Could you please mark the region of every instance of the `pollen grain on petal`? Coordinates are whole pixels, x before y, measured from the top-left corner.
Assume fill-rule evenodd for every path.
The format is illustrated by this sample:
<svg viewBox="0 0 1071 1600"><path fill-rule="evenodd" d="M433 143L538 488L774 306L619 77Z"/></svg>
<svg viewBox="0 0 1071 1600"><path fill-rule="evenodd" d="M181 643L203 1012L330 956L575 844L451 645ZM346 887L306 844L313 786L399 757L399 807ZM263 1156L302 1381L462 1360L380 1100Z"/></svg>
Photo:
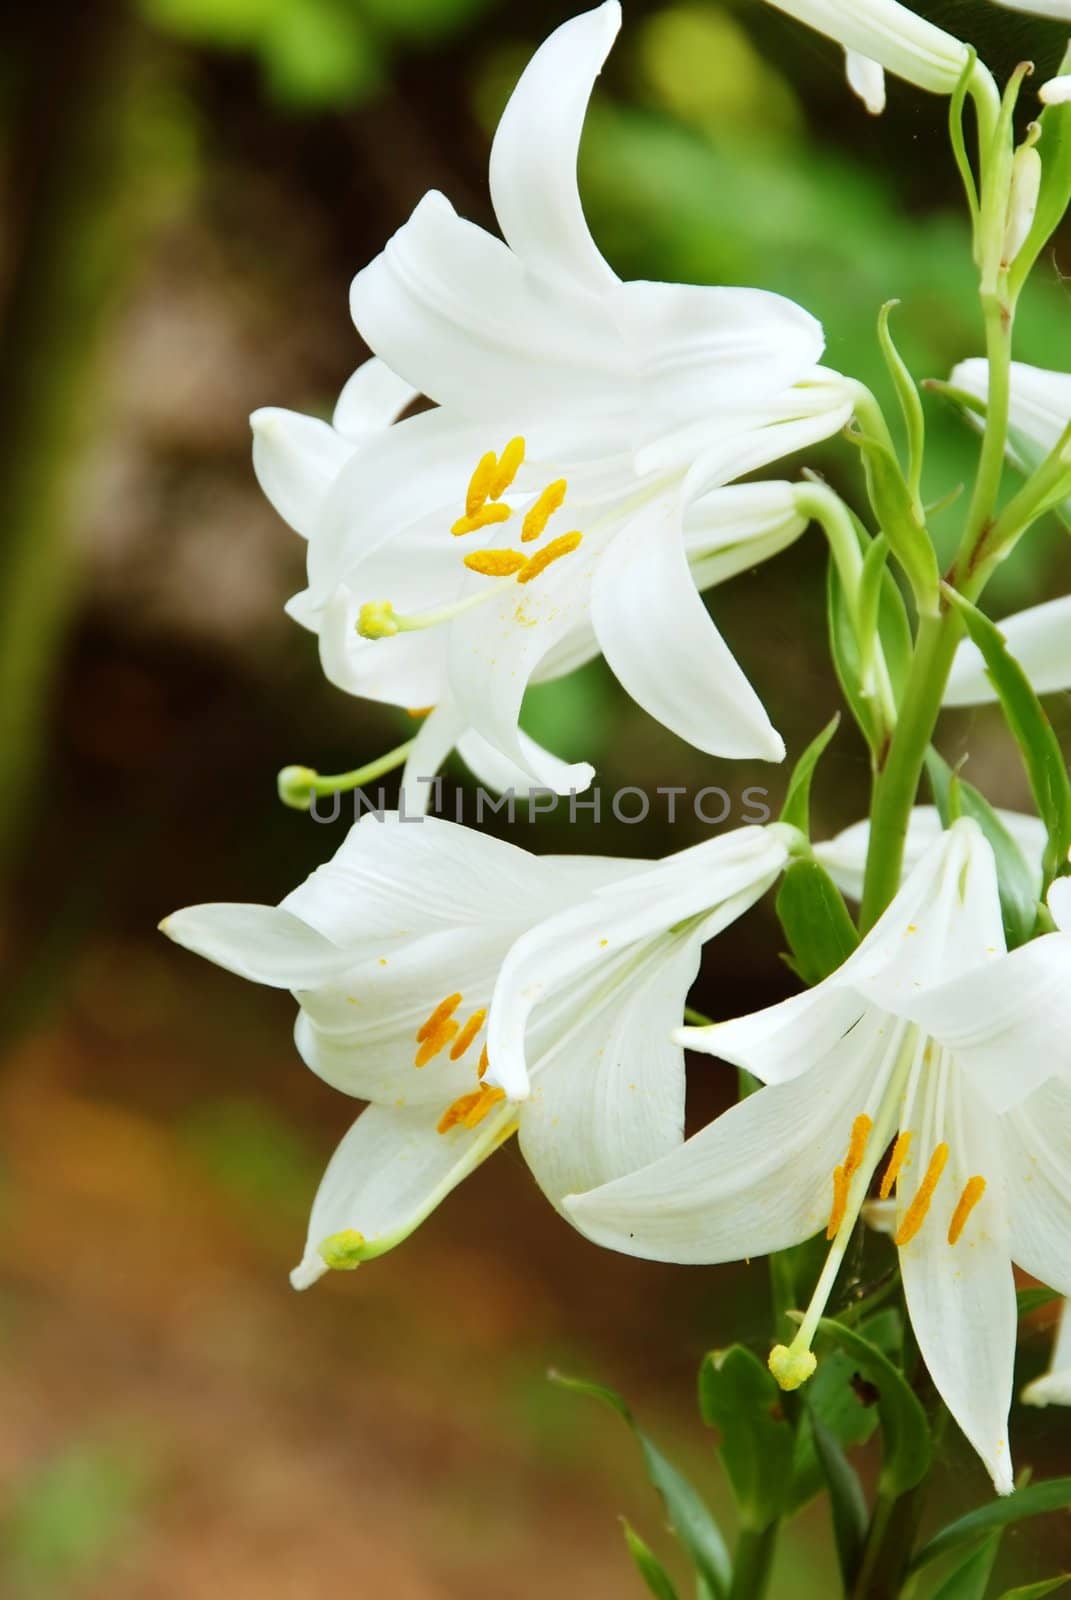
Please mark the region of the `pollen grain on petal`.
<svg viewBox="0 0 1071 1600"><path fill-rule="evenodd" d="M466 514L452 523L451 532L456 538L491 525L506 522L512 515L512 508L504 503L484 505L472 514Z"/></svg>
<svg viewBox="0 0 1071 1600"><path fill-rule="evenodd" d="M495 452L491 451L482 456L471 476L465 497L466 515L471 518L483 507L490 494L498 468L498 460Z"/></svg>
<svg viewBox="0 0 1071 1600"><path fill-rule="evenodd" d="M576 550L582 541L583 536L581 532L575 530L552 540L538 552L528 559L518 577L518 583L528 583L541 574L554 561Z"/></svg>
<svg viewBox="0 0 1071 1600"><path fill-rule="evenodd" d="M913 1135L909 1129L898 1134L887 1166L880 1183L879 1198L885 1200L890 1196L907 1156Z"/></svg>
<svg viewBox="0 0 1071 1600"><path fill-rule="evenodd" d="M478 1078L482 1081L489 1067L489 1058L487 1045L484 1044L479 1058L477 1072Z"/></svg>
<svg viewBox="0 0 1071 1600"><path fill-rule="evenodd" d="M526 567L525 557L519 552L505 549L499 550L492 549L473 552L464 558L464 565L470 570L489 577L509 577L519 573Z"/></svg>
<svg viewBox="0 0 1071 1600"><path fill-rule="evenodd" d="M433 704L428 706L406 708L406 714L411 718L415 720L424 720L435 708Z"/></svg>
<svg viewBox="0 0 1071 1600"><path fill-rule="evenodd" d="M942 1141L935 1149L925 1174L906 1212L894 1239L896 1247L903 1247L910 1243L918 1233L926 1220L935 1191L949 1156L949 1145Z"/></svg>
<svg viewBox="0 0 1071 1600"><path fill-rule="evenodd" d="M532 542L542 534L550 518L563 504L567 489L567 479L558 479L546 486L530 507L523 520L521 538L523 542Z"/></svg>
<svg viewBox="0 0 1071 1600"><path fill-rule="evenodd" d="M481 1029L487 1015L486 1008L481 1008L472 1013L462 1026L451 1047L450 1054L450 1060L458 1060L463 1056Z"/></svg>
<svg viewBox="0 0 1071 1600"><path fill-rule="evenodd" d="M496 502L513 482L517 472L524 461L526 445L523 436L516 436L509 441L499 457L489 490L489 498Z"/></svg>
<svg viewBox="0 0 1071 1600"><path fill-rule="evenodd" d="M971 1213L982 1198L987 1188L987 1183L984 1177L977 1175L968 1180L953 1212L948 1231L948 1244L955 1245L961 1236Z"/></svg>

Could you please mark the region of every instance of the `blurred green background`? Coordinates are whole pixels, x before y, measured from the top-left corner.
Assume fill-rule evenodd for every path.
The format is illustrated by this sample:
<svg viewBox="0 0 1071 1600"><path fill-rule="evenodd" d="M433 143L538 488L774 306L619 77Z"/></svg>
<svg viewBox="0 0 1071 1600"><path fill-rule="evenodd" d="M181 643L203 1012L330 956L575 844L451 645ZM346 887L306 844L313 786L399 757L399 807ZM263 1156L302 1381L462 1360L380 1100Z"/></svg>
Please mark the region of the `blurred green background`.
<svg viewBox="0 0 1071 1600"><path fill-rule="evenodd" d="M363 352L346 316L346 285L430 186L490 225L485 159L492 126L528 53L572 8L555 0L45 0L9 24L0 79L5 220L0 248L0 822L2 1029L0 1594L20 1597L389 1596L394 1600L638 1595L615 1518L623 1513L674 1562L658 1511L615 1422L545 1383L549 1364L615 1383L723 1508L726 1497L693 1407L694 1367L710 1344L767 1337L765 1268L678 1271L598 1254L545 1207L514 1150L503 1151L399 1253L298 1299L286 1285L319 1173L354 1109L304 1071L290 1047L290 999L252 989L166 946L153 927L173 907L205 899L275 900L338 844L345 822L320 826L274 802L274 773L292 760L341 771L399 742L405 718L348 700L322 682L312 642L280 610L302 581L302 547L260 498L249 464L248 411L274 403L324 413ZM600 84L582 151L584 191L595 233L622 275L758 284L790 293L826 321L829 363L884 389L873 326L881 302L899 296L896 331L917 374L940 376L978 345L969 252L938 102L893 86L889 115L873 122L845 90L836 51L754 0L625 1L625 31ZM795 751L839 703L824 653L822 548L812 532L790 554L712 595L712 608ZM776 806L784 773L708 762L644 718L598 666L532 695L528 725L560 749L597 760L603 785L767 786ZM770 916L762 912L710 951L696 1004L721 1015L789 992ZM1026 804L1018 767L994 715L950 718L944 747L998 803ZM517 827L512 837L541 848L658 854L701 838L699 824L652 820L638 828ZM1071 362L1071 324L1058 249L1045 259L1022 315L1019 355L1048 365ZM996 614L1070 587L1065 534L1040 532L993 585ZM827 1596L830 1546L821 1516L807 1514L785 1537L776 1600ZM827 757L817 806L825 830L865 810L867 763L847 729ZM936 501L970 475L976 444L956 418L933 403L927 496ZM1066 1420L1043 1413L1017 1420L1017 1455L1040 1473L1068 1470ZM1064 33L995 12L990 58L1058 60ZM942 1447L938 1492L948 1513L988 1494L981 1468L950 1437ZM1062 1532L1031 1527L1004 1551L1009 1576L1052 1572ZM851 452L835 442L807 459L857 499ZM697 1120L727 1099L729 1083L709 1062L693 1082ZM1028 1375L1046 1356L1041 1333L1023 1346ZM955 505L936 520L942 539L956 537Z"/></svg>

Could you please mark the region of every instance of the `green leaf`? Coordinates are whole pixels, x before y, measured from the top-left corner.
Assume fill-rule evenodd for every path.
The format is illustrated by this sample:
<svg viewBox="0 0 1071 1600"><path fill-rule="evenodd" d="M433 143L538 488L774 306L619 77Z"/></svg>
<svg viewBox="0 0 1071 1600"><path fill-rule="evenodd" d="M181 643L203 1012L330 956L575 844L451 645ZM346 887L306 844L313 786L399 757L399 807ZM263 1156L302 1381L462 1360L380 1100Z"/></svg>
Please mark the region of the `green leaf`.
<svg viewBox="0 0 1071 1600"><path fill-rule="evenodd" d="M994 1500L948 1525L932 1538L913 1559L910 1571L917 1571L949 1552L982 1538L1017 1521L1066 1509L1071 1506L1071 1476L1029 1485L1003 1498Z"/></svg>
<svg viewBox="0 0 1071 1600"><path fill-rule="evenodd" d="M827 613L832 656L837 677L855 720L873 751L879 750L881 734L872 701L862 693L862 667L855 627L836 563L830 560L827 589ZM899 586L885 563L882 568L877 610L878 635L895 698L899 700L910 663L913 645L906 607ZM874 559L868 555L874 543L856 520L856 530L864 556L864 575L873 568Z"/></svg>
<svg viewBox="0 0 1071 1600"><path fill-rule="evenodd" d="M1009 948L1015 948L1031 939L1037 919L1040 880L1038 873L1027 861L1019 845L994 809L980 792L952 771L932 746L927 753L927 768L934 797L944 825L948 827L953 814L970 817L977 822L991 847L996 861L1004 929Z"/></svg>
<svg viewBox="0 0 1071 1600"><path fill-rule="evenodd" d="M861 450L869 497L880 526L918 599L933 599L937 593L940 579L935 551L903 473L890 448L882 441L857 430L847 434Z"/></svg>
<svg viewBox="0 0 1071 1600"><path fill-rule="evenodd" d="M822 1470L829 1496L835 1544L845 1593L850 1592L857 1576L867 1535L869 1514L859 1477L847 1459L840 1445L816 1415L812 1411L811 1420L816 1456Z"/></svg>
<svg viewBox="0 0 1071 1600"><path fill-rule="evenodd" d="M667 1572L648 1545L632 1528L627 1520L623 1519L623 1529L628 1552L651 1594L658 1600L678 1600L677 1593Z"/></svg>
<svg viewBox="0 0 1071 1600"><path fill-rule="evenodd" d="M970 636L984 658L989 677L1000 700L1008 726L1020 748L1037 809L1049 833L1044 875L1045 886L1066 864L1071 841L1071 784L1060 746L1046 714L1023 669L1007 649L1003 635L992 621L955 591L946 587L945 593L958 608Z"/></svg>
<svg viewBox="0 0 1071 1600"><path fill-rule="evenodd" d="M897 396L904 422L908 446L908 486L917 501L925 446L925 421L921 398L913 377L898 350L890 332L889 321L891 313L901 302L892 299L881 308L878 324L878 335L883 357Z"/></svg>
<svg viewBox="0 0 1071 1600"><path fill-rule="evenodd" d="M742 1525L752 1531L763 1531L781 1515L790 1481L795 1434L782 1409L782 1394L766 1366L752 1352L739 1344L726 1350L708 1353L700 1368L699 1389L700 1410L705 1422L720 1431L719 1453L731 1485Z"/></svg>
<svg viewBox="0 0 1071 1600"><path fill-rule="evenodd" d="M1022 1318L1029 1316L1038 1310L1062 1298L1058 1292L1046 1287L1035 1287L1018 1290L1017 1295L1018 1316Z"/></svg>
<svg viewBox="0 0 1071 1600"><path fill-rule="evenodd" d="M837 713L807 747L796 763L789 782L786 796L779 820L799 830L805 837L810 838L810 789L816 767L838 728L841 714Z"/></svg>
<svg viewBox="0 0 1071 1600"><path fill-rule="evenodd" d="M809 987L817 984L838 968L857 947L860 938L839 890L821 863L814 860L799 860L792 863L784 874L776 901L776 910L792 954L794 970Z"/></svg>
<svg viewBox="0 0 1071 1600"><path fill-rule="evenodd" d="M823 1318L819 1325L823 1334L850 1355L862 1375L877 1391L877 1407L882 1424L883 1458L879 1481L880 1493L895 1498L917 1485L929 1470L931 1455L929 1427L921 1404L901 1373L878 1347L856 1330L829 1318Z"/></svg>
<svg viewBox="0 0 1071 1600"><path fill-rule="evenodd" d="M1071 1579L1071 1574L1065 1574L1055 1577L1007 1590L1001 1595L1000 1600L1038 1600L1066 1585Z"/></svg>
<svg viewBox="0 0 1071 1600"><path fill-rule="evenodd" d="M551 1372L551 1380L565 1389L594 1398L616 1411L633 1433L640 1446L648 1478L662 1499L670 1527L685 1548L694 1566L715 1600L727 1600L731 1577L731 1564L727 1546L719 1528L704 1501L692 1485L637 1426L630 1409L622 1397L608 1387Z"/></svg>
<svg viewBox="0 0 1071 1600"><path fill-rule="evenodd" d="M999 1548L1000 1538L999 1533L992 1536L976 1549L970 1552L965 1559L946 1579L933 1596L933 1600L983 1600Z"/></svg>

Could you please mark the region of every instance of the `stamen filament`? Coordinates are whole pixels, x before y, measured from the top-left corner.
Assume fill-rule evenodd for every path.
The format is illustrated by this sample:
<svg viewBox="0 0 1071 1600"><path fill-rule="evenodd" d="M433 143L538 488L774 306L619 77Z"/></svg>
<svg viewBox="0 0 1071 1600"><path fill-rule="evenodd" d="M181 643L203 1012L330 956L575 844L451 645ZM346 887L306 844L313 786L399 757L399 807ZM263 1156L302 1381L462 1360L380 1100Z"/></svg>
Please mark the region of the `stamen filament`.
<svg viewBox="0 0 1071 1600"><path fill-rule="evenodd" d="M450 1060L458 1060L463 1056L483 1026L487 1013L485 1007L472 1013L462 1027L450 1050Z"/></svg>
<svg viewBox="0 0 1071 1600"><path fill-rule="evenodd" d="M893 1240L897 1247L904 1247L915 1237L925 1222L935 1191L948 1159L950 1146L942 1141L933 1152L929 1165L920 1185L905 1214L900 1227Z"/></svg>
<svg viewBox="0 0 1071 1600"><path fill-rule="evenodd" d="M474 512L457 519L451 527L451 532L456 538L493 524L506 522L512 515L512 508L506 504L486 504Z"/></svg>
<svg viewBox="0 0 1071 1600"><path fill-rule="evenodd" d="M906 1157L912 1140L912 1134L909 1129L899 1133L895 1142L890 1159L882 1178L878 1196L883 1200L890 1196Z"/></svg>
<svg viewBox="0 0 1071 1600"><path fill-rule="evenodd" d="M969 1216L984 1194L987 1187L986 1178L976 1175L969 1179L956 1205L948 1230L948 1244L955 1245L962 1234Z"/></svg>
<svg viewBox="0 0 1071 1600"><path fill-rule="evenodd" d="M438 1030L445 1021L451 1018L462 1002L462 992L454 992L442 1000L432 1011L420 1027L416 1035L417 1043L422 1042Z"/></svg>
<svg viewBox="0 0 1071 1600"><path fill-rule="evenodd" d="M525 440L521 435L513 438L507 443L498 460L496 469L489 490L489 498L495 502L510 487L525 457Z"/></svg>
<svg viewBox="0 0 1071 1600"><path fill-rule="evenodd" d="M528 583L541 574L551 563L575 550L581 543L583 536L581 532L574 530L551 541L527 561L518 577L518 583Z"/></svg>
<svg viewBox="0 0 1071 1600"><path fill-rule="evenodd" d="M530 507L523 520L521 538L523 542L532 542L542 534L550 518L563 504L567 489L567 479L559 479L546 486Z"/></svg>
<svg viewBox="0 0 1071 1600"><path fill-rule="evenodd" d="M464 558L464 565L470 570L489 577L507 577L520 573L527 567L526 559L520 552L506 549L490 549L473 552ZM525 581L523 574L520 581Z"/></svg>

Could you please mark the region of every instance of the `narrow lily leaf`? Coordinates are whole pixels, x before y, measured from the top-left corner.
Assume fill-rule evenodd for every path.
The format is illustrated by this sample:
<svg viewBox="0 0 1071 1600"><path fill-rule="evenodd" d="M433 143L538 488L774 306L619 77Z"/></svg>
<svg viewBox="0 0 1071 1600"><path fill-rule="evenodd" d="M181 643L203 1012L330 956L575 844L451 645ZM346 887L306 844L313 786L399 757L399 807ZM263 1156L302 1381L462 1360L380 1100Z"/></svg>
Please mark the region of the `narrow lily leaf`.
<svg viewBox="0 0 1071 1600"><path fill-rule="evenodd" d="M953 772L932 746L927 755L927 768L935 801L946 828L954 815L970 817L979 824L994 853L997 869L1004 929L1009 948L1015 948L1031 939L1037 919L1038 907L1036 874L1030 868L1019 845L991 805L979 791Z"/></svg>
<svg viewBox="0 0 1071 1600"><path fill-rule="evenodd" d="M1064 1574L1056 1577L1007 1590L1000 1596L998 1600L1039 1600L1065 1586L1071 1579L1071 1574Z"/></svg>
<svg viewBox="0 0 1071 1600"><path fill-rule="evenodd" d="M975 1550L969 1553L965 1559L947 1578L933 1596L933 1600L984 1600L985 1594L999 1548L1000 1534L994 1534Z"/></svg>
<svg viewBox="0 0 1071 1600"><path fill-rule="evenodd" d="M997 1530L1034 1516L1071 1508L1071 1478L1065 1477L1029 1485L1006 1497L994 1500L948 1525L932 1538L913 1559L910 1571L916 1571L956 1549L971 1544Z"/></svg>
<svg viewBox="0 0 1071 1600"><path fill-rule="evenodd" d="M811 1423L817 1459L821 1466L829 1496L835 1544L845 1593L850 1593L858 1573L867 1534L869 1515L860 1480L837 1441L815 1414L811 1414Z"/></svg>
<svg viewBox="0 0 1071 1600"><path fill-rule="evenodd" d="M678 1600L677 1593L667 1572L653 1552L627 1521L623 1519L623 1528L628 1552L651 1594L658 1600Z"/></svg>
<svg viewBox="0 0 1071 1600"><path fill-rule="evenodd" d="M878 1486L882 1494L893 1497L899 1496L919 1483L929 1470L931 1455L929 1427L921 1404L903 1376L878 1347L854 1329L825 1317L820 1324L821 1332L850 1355L862 1375L877 1391L877 1406L882 1425L883 1457Z"/></svg>
<svg viewBox="0 0 1071 1600"><path fill-rule="evenodd" d="M839 727L840 717L838 712L807 747L797 762L792 773L779 821L798 829L805 837L810 838L810 793L813 777L818 763Z"/></svg>
<svg viewBox="0 0 1071 1600"><path fill-rule="evenodd" d="M939 583L937 560L932 543L918 513L911 491L898 463L887 445L860 432L849 435L861 450L870 500L881 528L906 575L916 596L930 598L936 595Z"/></svg>
<svg viewBox="0 0 1071 1600"><path fill-rule="evenodd" d="M737 1344L727 1350L708 1353L700 1369L699 1388L700 1409L705 1423L720 1430L719 1453L734 1494L742 1526L753 1531L763 1531L781 1515L789 1486L795 1440L793 1430L782 1410L780 1390L765 1364L743 1346Z"/></svg>
<svg viewBox="0 0 1071 1600"><path fill-rule="evenodd" d="M857 595L858 638L865 640L878 638L881 598L886 577L889 543L883 534L871 541L865 551Z"/></svg>
<svg viewBox="0 0 1071 1600"><path fill-rule="evenodd" d="M908 448L907 482L913 497L917 503L925 444L925 421L921 399L914 379L895 345L889 326L890 314L900 302L892 299L882 307L878 322L878 337L884 359L897 396L905 426Z"/></svg>
<svg viewBox="0 0 1071 1600"><path fill-rule="evenodd" d="M832 656L837 677L856 722L873 752L878 750L881 736L872 699L864 693L863 670L855 628L836 564L830 560L827 589L827 610ZM897 583L886 563L882 572L877 612L878 636L891 683L894 700L899 700L910 662L913 645L906 607ZM867 571L867 559L873 542L861 528L857 528L864 557L864 576Z"/></svg>
<svg viewBox="0 0 1071 1600"><path fill-rule="evenodd" d="M844 1349L833 1349L824 1354L806 1390L806 1406L797 1433L797 1446L793 1469L793 1482L785 1514L792 1516L825 1488L825 1472L818 1456L812 1423L816 1418L841 1449L866 1443L877 1429L881 1416L866 1384L859 1384L860 1366ZM902 1327L898 1313L890 1309L867 1319L860 1328L866 1338L889 1357L899 1350L902 1338Z"/></svg>
<svg viewBox="0 0 1071 1600"><path fill-rule="evenodd" d="M792 954L791 966L809 987L819 983L839 967L855 949L859 941L858 933L839 890L823 866L815 860L801 860L792 863L784 875L776 900L776 910Z"/></svg>
<svg viewBox="0 0 1071 1600"><path fill-rule="evenodd" d="M1045 886L1055 877L1066 863L1071 842L1071 783L1059 744L1047 716L1022 667L1008 651L1003 635L992 621L955 591L946 588L945 593L959 609L971 638L985 659L987 672L999 698L1009 727L1019 746L1039 814L1050 834L1045 861Z"/></svg>
<svg viewBox="0 0 1071 1600"><path fill-rule="evenodd" d="M627 1404L622 1397L608 1387L551 1372L552 1380L565 1389L594 1398L616 1411L633 1433L639 1443L648 1477L663 1501L670 1527L686 1550L699 1575L706 1584L714 1600L727 1600L731 1578L731 1563L728 1548L715 1520L698 1492L638 1427Z"/></svg>
<svg viewBox="0 0 1071 1600"><path fill-rule="evenodd" d="M1036 1287L1018 1290L1017 1295L1018 1314L1020 1318L1028 1317L1044 1307L1063 1298L1057 1291L1044 1287Z"/></svg>

